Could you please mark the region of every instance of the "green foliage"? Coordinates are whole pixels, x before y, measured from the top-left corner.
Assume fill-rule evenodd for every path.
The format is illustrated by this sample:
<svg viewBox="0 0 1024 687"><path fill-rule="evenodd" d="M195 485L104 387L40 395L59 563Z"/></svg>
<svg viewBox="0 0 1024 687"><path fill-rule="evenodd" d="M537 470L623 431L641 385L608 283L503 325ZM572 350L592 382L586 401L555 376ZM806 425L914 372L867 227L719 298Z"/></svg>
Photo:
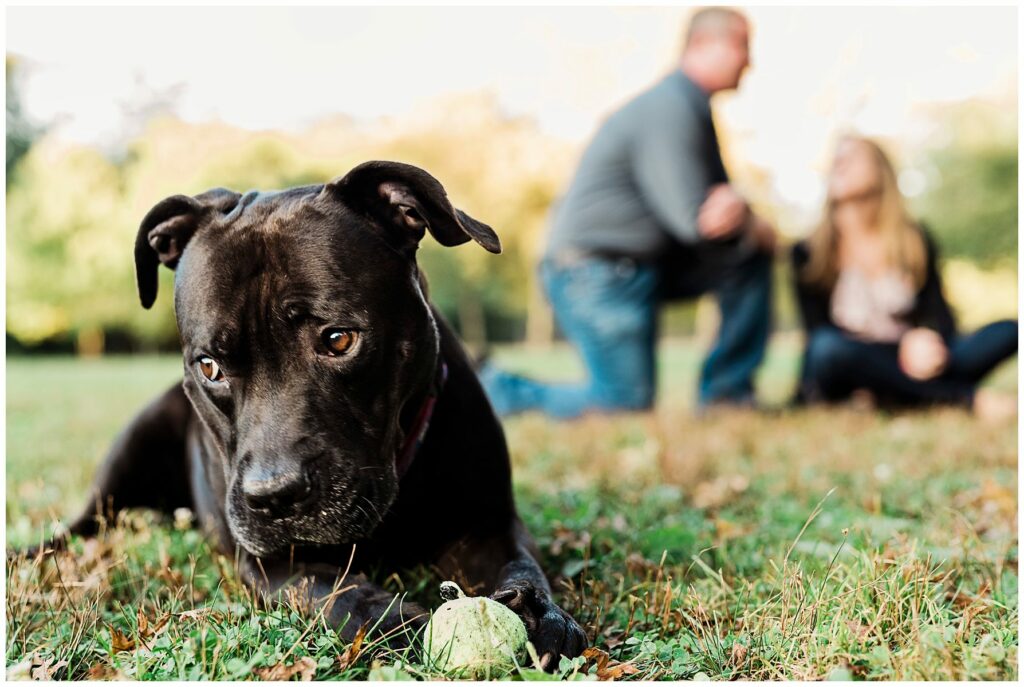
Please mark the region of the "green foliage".
<svg viewBox="0 0 1024 687"><path fill-rule="evenodd" d="M1017 200L1018 178L1018 156L1015 142L1012 146L986 148L981 150L966 150L955 147L935 153L934 164L940 170L941 180L920 202L921 215L935 234L945 256L965 258L986 265L1016 263L1018 243L1018 209Z"/></svg>
<svg viewBox="0 0 1024 687"><path fill-rule="evenodd" d="M121 192L124 173L92 149L79 149L56 156L48 146L35 146L22 163L16 187L9 192L7 210L8 246L8 332L29 343L89 328L126 327L143 337L170 333L166 316L170 309L164 305L164 318L139 318L137 300L133 295L133 270L131 243L121 238L117 229L135 224Z"/></svg>
<svg viewBox="0 0 1024 687"><path fill-rule="evenodd" d="M438 275L435 303L458 324L461 314L481 313L484 322L522 321L534 267L534 253L546 210L555 193L567 159L560 146L544 138L530 121L505 118L492 100L455 101L418 124L364 131L346 120L330 121L302 134L252 133L217 124L189 125L170 119L155 119L137 140L132 141L123 160L114 162L92 148L75 147L47 137L31 148L21 162L16 182L8 189L8 333L26 345L97 332L121 331L148 346L173 346L176 339L171 303L171 274L161 269L161 294L152 313L140 310L134 291L132 249L139 220L152 205L169 194L201 192L216 185L240 190L281 188L328 181L366 159L396 159L423 166L443 182L456 205L498 230L505 250L501 260L470 245L452 251L425 240L421 255L428 275Z"/></svg>
<svg viewBox="0 0 1024 687"><path fill-rule="evenodd" d="M532 121L507 117L492 99L474 96L451 99L411 120L363 126L341 118L322 122L301 133L250 132L215 123L190 125L169 118L155 119L126 149L128 154L114 162L92 148L75 147L45 136L29 148L25 127L10 125L20 117L15 90L8 97L8 164L18 155L17 173L9 176L7 220L8 334L27 347L53 340L91 342L119 333L144 349L175 347L176 335L171 303L172 275L161 269L161 294L152 313L140 310L134 292L132 249L137 222L153 204L169 194L201 192L217 185L239 190L280 188L327 181L366 159L395 159L423 166L443 182L456 205L497 229L505 251L499 258L469 245L453 250L425 240L419 257L431 282L434 303L474 345L482 335L497 341L522 338L528 317L542 323L547 314L537 294L536 264L544 239L548 209L569 178L574 152L566 145L544 136ZM992 108L970 105L942 110L934 142L918 165L931 180L927 193L915 200L914 211L933 228L947 257L961 257L989 266L1014 267L1017 247L1017 157L1015 109L993 113ZM664 322L667 333L693 332L695 308L688 304L670 308ZM779 270L779 323L783 329L794 324L787 270ZM763 172L739 167L737 176L767 184Z"/></svg>
<svg viewBox="0 0 1024 687"><path fill-rule="evenodd" d="M9 188L15 176L16 166L28 151L34 141L41 133L40 129L28 121L22 110L18 85L19 81L19 73L17 61L8 55L5 60L6 90L6 154L5 163L7 188Z"/></svg>
<svg viewBox="0 0 1024 687"><path fill-rule="evenodd" d="M1000 108L977 103L965 103L946 112L939 121L946 143L932 147L925 156L923 166L932 177L927 192L911 205L935 234L945 257L960 257L985 265L1016 265L1018 241L1018 153L1016 108Z"/></svg>

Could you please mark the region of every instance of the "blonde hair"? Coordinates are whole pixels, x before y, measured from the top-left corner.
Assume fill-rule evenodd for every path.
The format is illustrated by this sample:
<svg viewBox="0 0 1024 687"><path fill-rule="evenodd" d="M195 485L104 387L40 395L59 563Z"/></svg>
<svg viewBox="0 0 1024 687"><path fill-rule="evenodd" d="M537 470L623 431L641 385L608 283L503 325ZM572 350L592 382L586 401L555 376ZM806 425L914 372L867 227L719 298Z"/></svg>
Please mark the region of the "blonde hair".
<svg viewBox="0 0 1024 687"><path fill-rule="evenodd" d="M863 144L870 150L878 170L880 179L879 198L879 210L875 223L882 234L889 266L910 277L918 290L924 285L927 269L927 252L924 237L919 227L908 215L904 198L898 187L897 175L892 162L878 143L862 136L848 134L841 137L837 145L847 142ZM809 259L800 276L805 283L827 290L833 287L838 276L838 233L834 218L837 202L829 195L826 199L821 220L807 240Z"/></svg>

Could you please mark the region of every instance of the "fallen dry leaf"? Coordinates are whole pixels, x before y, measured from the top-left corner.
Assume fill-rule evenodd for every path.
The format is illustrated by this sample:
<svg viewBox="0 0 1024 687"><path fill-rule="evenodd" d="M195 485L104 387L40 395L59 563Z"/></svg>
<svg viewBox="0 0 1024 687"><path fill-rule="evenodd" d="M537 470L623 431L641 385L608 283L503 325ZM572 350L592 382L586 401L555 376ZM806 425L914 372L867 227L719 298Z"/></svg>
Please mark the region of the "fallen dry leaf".
<svg viewBox="0 0 1024 687"><path fill-rule="evenodd" d="M633 665L629 663L620 663L611 660L608 654L604 651L595 647L590 647L583 652L582 656L588 661L595 661L597 670L596 672L597 676L600 681L613 681L625 675L629 675L637 673L638 669Z"/></svg>
<svg viewBox="0 0 1024 687"><path fill-rule="evenodd" d="M947 597L953 605L959 608L965 608L976 603L980 605L987 605L992 603L988 596L990 589L990 583L984 582L976 595L959 590L951 590L947 592Z"/></svg>
<svg viewBox="0 0 1024 687"><path fill-rule="evenodd" d="M746 535L751 529L749 526L740 524L735 522L720 518L715 518L713 522L715 529L716 539L720 542L740 537Z"/></svg>
<svg viewBox="0 0 1024 687"><path fill-rule="evenodd" d="M171 616L169 613L165 614L158 620L154 623L150 623L140 607L137 614L138 627L137 632L140 639L144 642L154 639L160 635L168 629Z"/></svg>
<svg viewBox="0 0 1024 687"><path fill-rule="evenodd" d="M742 665L748 653L748 647L742 644L737 643L732 645L730 658L733 665L738 667Z"/></svg>
<svg viewBox="0 0 1024 687"><path fill-rule="evenodd" d="M954 507L964 510L976 533L981 534L993 529L1014 530L1016 525L1017 499L1016 491L1012 487L1001 484L991 479L986 479L979 487L959 493L954 499Z"/></svg>
<svg viewBox="0 0 1024 687"><path fill-rule="evenodd" d="M975 617L984 613L991 607L988 605L980 605L978 606L969 606L964 609L964 615L962 616L960 625L957 631L957 636L958 640L962 640L968 633Z"/></svg>
<svg viewBox="0 0 1024 687"><path fill-rule="evenodd" d="M640 554L636 552L632 552L627 557L625 562L627 570L635 575L640 576L649 572L654 572L659 568L658 564L648 560Z"/></svg>
<svg viewBox="0 0 1024 687"><path fill-rule="evenodd" d="M112 671L109 666L97 663L90 666L87 672L87 680L103 680L108 679L109 675Z"/></svg>
<svg viewBox="0 0 1024 687"><path fill-rule="evenodd" d="M549 548L550 552L554 555L559 555L565 550L586 550L590 543L591 538L589 532L583 531L578 531L558 525L553 532L554 536Z"/></svg>
<svg viewBox="0 0 1024 687"><path fill-rule="evenodd" d="M136 644L134 639L127 636L118 629L111 625L107 625L111 635L111 645L113 653L115 653L134 650Z"/></svg>
<svg viewBox="0 0 1024 687"><path fill-rule="evenodd" d="M625 633L621 628L613 627L608 627L603 634L604 638L602 644L609 649L613 649L623 644L626 638Z"/></svg>
<svg viewBox="0 0 1024 687"><path fill-rule="evenodd" d="M300 681L312 681L314 677L316 668L316 663L311 657L302 657L290 665L286 665L279 663L274 666L267 668L259 668L255 670L255 674L262 680L267 681L287 681L298 674Z"/></svg>
<svg viewBox="0 0 1024 687"><path fill-rule="evenodd" d="M31 675L31 679L37 681L44 681L52 680L55 674L58 670L67 666L69 662L62 660L54 663L52 658L41 659L38 655L34 655L32 660Z"/></svg>
<svg viewBox="0 0 1024 687"><path fill-rule="evenodd" d="M100 663L91 665L87 673L87 679L91 681L104 680L104 681L121 680L127 679L125 675L111 666Z"/></svg>
<svg viewBox="0 0 1024 687"><path fill-rule="evenodd" d="M865 625L858 620L850 620L846 622L847 627L859 641L865 641L871 628L869 626Z"/></svg>
<svg viewBox="0 0 1024 687"><path fill-rule="evenodd" d="M197 608L190 610L181 612L176 615L181 620L198 620L208 616L217 623L223 619L223 614L211 608Z"/></svg>
<svg viewBox="0 0 1024 687"><path fill-rule="evenodd" d="M337 659L339 670L344 670L355 663L359 656L368 626L368 623L364 623L357 632L352 642L349 646Z"/></svg>
<svg viewBox="0 0 1024 687"><path fill-rule="evenodd" d="M154 575L158 579L172 586L182 586L184 583L184 577L182 573L173 567L171 558L165 547L161 546L159 553L159 564L154 566L148 562L145 566L147 573Z"/></svg>
<svg viewBox="0 0 1024 687"><path fill-rule="evenodd" d="M712 480L699 483L694 490L692 499L694 507L701 509L712 509L720 507L732 501L740 494L746 491L749 486L749 481L745 476L739 475L717 477Z"/></svg>
<svg viewBox="0 0 1024 687"><path fill-rule="evenodd" d="M595 647L586 648L581 656L588 661L595 660L599 669L607 664L609 660L609 655L604 651Z"/></svg>
<svg viewBox="0 0 1024 687"><path fill-rule="evenodd" d="M640 670L630 663L617 663L607 667L604 671L598 670L598 679L602 681L614 681L626 675L636 674Z"/></svg>

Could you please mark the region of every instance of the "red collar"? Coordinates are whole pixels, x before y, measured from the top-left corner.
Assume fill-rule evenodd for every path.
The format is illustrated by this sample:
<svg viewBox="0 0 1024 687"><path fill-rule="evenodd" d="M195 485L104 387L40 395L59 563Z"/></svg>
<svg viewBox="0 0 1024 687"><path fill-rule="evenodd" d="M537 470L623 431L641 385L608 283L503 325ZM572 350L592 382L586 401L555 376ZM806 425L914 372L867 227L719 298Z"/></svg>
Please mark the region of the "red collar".
<svg viewBox="0 0 1024 687"><path fill-rule="evenodd" d="M439 357L436 376L430 391L420 407L415 420L407 433L403 444L396 457L396 468L399 479L403 477L411 465L422 443L429 426L437 400L447 380L448 370L446 362Z"/></svg>

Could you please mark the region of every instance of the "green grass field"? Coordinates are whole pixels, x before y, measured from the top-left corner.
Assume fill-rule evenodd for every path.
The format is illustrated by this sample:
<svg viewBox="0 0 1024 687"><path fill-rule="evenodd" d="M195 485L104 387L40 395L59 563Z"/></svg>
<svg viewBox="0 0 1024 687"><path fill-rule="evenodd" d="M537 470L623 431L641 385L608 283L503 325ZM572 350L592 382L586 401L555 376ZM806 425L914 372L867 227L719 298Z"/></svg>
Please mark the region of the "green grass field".
<svg viewBox="0 0 1024 687"><path fill-rule="evenodd" d="M720 413L696 419L689 410L701 348L687 342L664 345L657 412L558 424L533 415L506 422L521 513L537 539L561 604L582 623L598 652L560 666L565 679L1016 679L1018 658L1017 423L990 425L952 409L896 416L850 409ZM400 654L367 644L354 651L318 618L293 605L259 608L233 575L231 560L212 554L196 532L141 511L124 517L97 540L74 542L72 553L46 562L18 560L7 566L6 652L9 677L173 679L240 679L311 674L317 679L440 678L413 649ZM115 433L141 404L181 376L178 358L12 360L7 360L7 544L25 546L80 506L92 472ZM552 377L570 377L580 370L570 351L498 350L496 359L510 367ZM780 402L789 394L796 368L795 342L780 338L773 346L761 378L765 401ZM384 581L393 592L436 604L437 577L417 569ZM1015 391L1016 363L1004 366L990 383ZM526 665L512 677L532 680L544 677Z"/></svg>

